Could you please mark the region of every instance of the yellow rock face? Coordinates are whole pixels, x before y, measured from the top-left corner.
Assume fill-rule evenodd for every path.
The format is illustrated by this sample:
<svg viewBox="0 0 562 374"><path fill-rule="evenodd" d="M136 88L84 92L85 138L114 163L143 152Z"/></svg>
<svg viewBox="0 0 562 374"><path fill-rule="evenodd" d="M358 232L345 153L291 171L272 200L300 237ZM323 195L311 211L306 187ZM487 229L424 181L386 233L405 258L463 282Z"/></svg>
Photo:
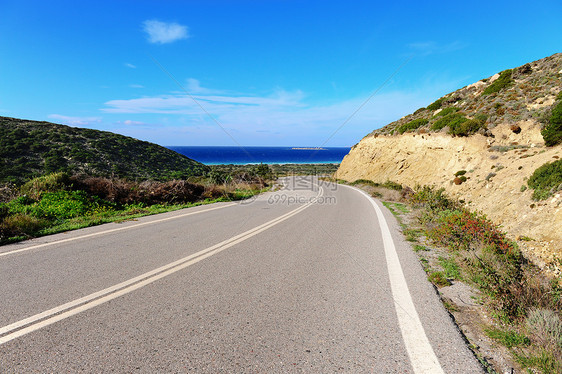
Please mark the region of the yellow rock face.
<svg viewBox="0 0 562 374"><path fill-rule="evenodd" d="M344 159L335 177L349 182L359 179L367 179L380 183L391 181L412 187L427 185L444 188L450 196L465 201L469 209L480 211L510 234L513 239L528 237L535 240L517 242L526 254L541 265L556 263L558 259L562 260L562 198L560 193L544 201L536 202L531 199L532 190L521 191L523 186L527 186L527 180L538 167L562 156L562 146L548 148L544 146L539 124L532 120L517 123L522 131L514 134L509 124L502 124L492 129L493 137L474 135L470 137L452 137L443 133L384 136L368 136L358 143ZM467 181L459 185L452 183L458 170L466 170Z"/></svg>

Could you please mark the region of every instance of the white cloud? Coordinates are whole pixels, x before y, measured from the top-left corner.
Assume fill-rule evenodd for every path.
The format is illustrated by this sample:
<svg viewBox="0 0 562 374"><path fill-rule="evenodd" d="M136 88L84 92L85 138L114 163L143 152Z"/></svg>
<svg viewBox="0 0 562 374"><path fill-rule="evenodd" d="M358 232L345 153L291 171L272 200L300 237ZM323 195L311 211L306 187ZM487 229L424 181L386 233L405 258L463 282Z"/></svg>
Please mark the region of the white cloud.
<svg viewBox="0 0 562 374"><path fill-rule="evenodd" d="M124 120L126 121L120 121L116 122L119 124L123 124L129 126L150 126L150 124L144 122L138 121L128 120Z"/></svg>
<svg viewBox="0 0 562 374"><path fill-rule="evenodd" d="M63 124L73 126L85 126L94 124L102 122L100 117L78 117L68 116L57 114L50 114L47 118L53 119L62 123Z"/></svg>
<svg viewBox="0 0 562 374"><path fill-rule="evenodd" d="M190 94L224 94L225 92L226 91L213 89L202 87L199 80L192 78L188 78L186 81L186 91Z"/></svg>
<svg viewBox="0 0 562 374"><path fill-rule="evenodd" d="M134 88L144 88L144 86L139 84L130 84L129 87Z"/></svg>
<svg viewBox="0 0 562 374"><path fill-rule="evenodd" d="M187 39L190 35L189 34L188 27L177 23L169 23L163 22L156 20L147 20L143 22L143 27L144 31L148 34L148 42L153 43L164 44L173 42L179 40L183 39Z"/></svg>
<svg viewBox="0 0 562 374"><path fill-rule="evenodd" d="M136 66L130 63L124 63L125 66L131 68L135 69L136 67Z"/></svg>
<svg viewBox="0 0 562 374"><path fill-rule="evenodd" d="M193 98L202 106L204 110L187 95L179 93L166 95L120 100L112 100L105 103L106 107L101 109L103 112L117 114L148 114L175 115L178 119L176 129L187 128L190 134L184 142L192 142L196 139L204 144L225 136L224 132L206 113L210 114L239 141L250 139L257 144L281 144L285 138L287 144L292 143L292 139L309 139L302 141L301 145L320 145L326 140L358 109L368 96L368 94L342 101L320 104L311 104L302 91L277 90L268 95L258 96L247 95L193 94ZM351 145L373 130L389 123L428 103L427 96L421 92L390 92L375 96L345 125L329 144ZM173 125L162 126L152 125L144 130L142 137L150 132L158 139L163 139L167 135L169 140L160 140L161 144L181 144L182 135L178 132L178 139L173 136ZM198 82L192 82L196 89ZM223 141L231 141L227 137Z"/></svg>

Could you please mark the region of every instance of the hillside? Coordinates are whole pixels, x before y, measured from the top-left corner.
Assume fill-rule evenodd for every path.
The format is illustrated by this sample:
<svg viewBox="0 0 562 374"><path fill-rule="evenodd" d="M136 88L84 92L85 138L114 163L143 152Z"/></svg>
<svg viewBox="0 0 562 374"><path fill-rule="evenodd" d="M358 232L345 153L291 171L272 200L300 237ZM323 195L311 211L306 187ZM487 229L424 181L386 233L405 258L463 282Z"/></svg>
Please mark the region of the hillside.
<svg viewBox="0 0 562 374"><path fill-rule="evenodd" d="M440 98L426 107L418 109L413 113L374 131L370 135L390 135L408 132L446 133L452 135L465 136L477 133L484 135L491 135L489 130L500 124L514 124L528 120L538 123L545 123L562 87L562 52L513 69L508 69L448 94Z"/></svg>
<svg viewBox="0 0 562 374"><path fill-rule="evenodd" d="M356 145L344 159L336 174L337 178L349 181L368 179L378 183L391 181L414 188L421 185L427 185L444 188L447 194L462 201L469 209L480 211L505 229L527 254L537 262L558 267L562 254L562 202L560 181L538 198L527 182L535 170L544 164L554 162L560 167L562 152L562 145L545 145L545 135L560 134L560 126L554 117L562 108L562 54L556 54L480 81L444 96L432 104L369 134ZM559 127L553 133L553 124ZM501 85L494 84L501 80Z"/></svg>
<svg viewBox="0 0 562 374"><path fill-rule="evenodd" d="M21 183L33 177L52 172L65 171L74 174L88 174L93 176L116 177L134 180L158 180L185 179L194 175L200 175L208 171L206 166L168 149L158 145L105 131L77 128L57 124L4 117L0 117L0 183L10 182Z"/></svg>

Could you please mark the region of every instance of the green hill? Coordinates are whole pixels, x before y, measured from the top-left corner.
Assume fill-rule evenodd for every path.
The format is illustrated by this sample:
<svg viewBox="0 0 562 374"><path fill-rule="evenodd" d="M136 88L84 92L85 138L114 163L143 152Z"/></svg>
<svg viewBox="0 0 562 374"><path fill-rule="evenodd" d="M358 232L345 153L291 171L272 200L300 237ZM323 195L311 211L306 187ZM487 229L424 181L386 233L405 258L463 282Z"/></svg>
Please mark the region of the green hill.
<svg viewBox="0 0 562 374"><path fill-rule="evenodd" d="M537 121L542 124L544 140L548 146L562 142L562 52L512 69L508 69L492 76L457 90L442 97L424 108L420 108L413 113L374 131L370 135L402 134L406 132L425 133L444 132L457 136L467 136L477 133L489 135L489 131L500 124L506 123L515 125L519 122L529 120ZM514 126L514 131L519 131Z"/></svg>
<svg viewBox="0 0 562 374"><path fill-rule="evenodd" d="M104 177L115 177L133 180L158 180L185 179L191 176L206 174L208 167L162 146L109 132L89 129L77 128L57 124L4 117L0 117L0 182L22 183L34 177L48 173L62 171L72 174L85 174Z"/></svg>

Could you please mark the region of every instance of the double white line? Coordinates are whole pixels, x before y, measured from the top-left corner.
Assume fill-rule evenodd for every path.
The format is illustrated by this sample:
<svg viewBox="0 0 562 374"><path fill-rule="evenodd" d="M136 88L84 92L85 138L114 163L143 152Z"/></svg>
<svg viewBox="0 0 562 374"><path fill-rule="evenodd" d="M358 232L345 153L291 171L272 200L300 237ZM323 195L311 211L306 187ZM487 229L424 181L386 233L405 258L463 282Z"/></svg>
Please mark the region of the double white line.
<svg viewBox="0 0 562 374"><path fill-rule="evenodd" d="M324 193L321 186L316 197L306 204L268 222L191 255L138 276L113 286L72 301L0 328L0 345L69 317L90 309L143 287L167 276L177 272L246 240L290 218L311 206Z"/></svg>

